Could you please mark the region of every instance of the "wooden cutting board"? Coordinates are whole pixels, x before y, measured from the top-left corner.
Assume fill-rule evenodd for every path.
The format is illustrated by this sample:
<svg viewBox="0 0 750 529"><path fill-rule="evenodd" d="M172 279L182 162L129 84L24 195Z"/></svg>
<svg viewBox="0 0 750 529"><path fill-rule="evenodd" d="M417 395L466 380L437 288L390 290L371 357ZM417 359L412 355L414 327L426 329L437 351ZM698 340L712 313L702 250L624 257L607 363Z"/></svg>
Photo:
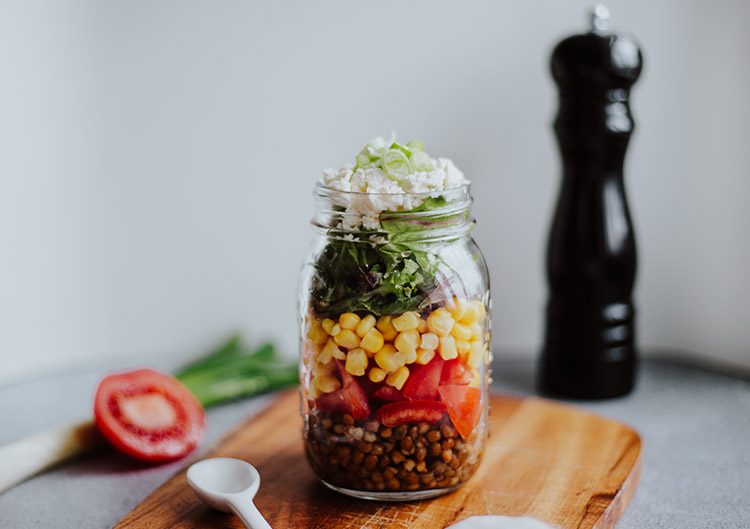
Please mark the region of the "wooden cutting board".
<svg viewBox="0 0 750 529"><path fill-rule="evenodd" d="M472 515L497 514L514 516L529 515L565 529L605 529L614 527L634 493L639 479L641 444L638 434L626 425L546 400L493 395L491 402L491 435L478 473L465 485L453 493L436 499L410 503L383 503L352 499L329 490L316 480L303 454L298 392L285 392L266 409L243 423L225 437L208 455L244 458L258 468L263 480L254 502L274 528L313 529L374 529L378 528L439 529ZM148 497L120 522L116 529L176 529L226 527L241 528L240 522L233 516L212 511L201 504L190 490L183 469Z"/></svg>

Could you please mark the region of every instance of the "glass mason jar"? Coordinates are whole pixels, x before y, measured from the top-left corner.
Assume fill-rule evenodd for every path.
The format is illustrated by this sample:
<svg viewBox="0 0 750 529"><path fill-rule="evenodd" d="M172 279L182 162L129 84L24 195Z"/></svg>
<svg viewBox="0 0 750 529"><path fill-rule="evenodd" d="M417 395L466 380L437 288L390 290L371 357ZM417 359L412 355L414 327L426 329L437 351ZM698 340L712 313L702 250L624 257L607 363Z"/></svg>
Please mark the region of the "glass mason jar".
<svg viewBox="0 0 750 529"><path fill-rule="evenodd" d="M490 331L490 301L487 266L470 234L474 224L469 213L471 198L468 185L439 193L398 195L402 211L379 211L397 196L338 191L318 185L315 190L317 206L313 224L319 235L303 267L300 289L301 360L300 373L306 455L316 475L331 489L359 498L391 501L421 499L441 495L458 487L472 476L481 460L487 432ZM369 210L377 212L374 218L350 213Z"/></svg>

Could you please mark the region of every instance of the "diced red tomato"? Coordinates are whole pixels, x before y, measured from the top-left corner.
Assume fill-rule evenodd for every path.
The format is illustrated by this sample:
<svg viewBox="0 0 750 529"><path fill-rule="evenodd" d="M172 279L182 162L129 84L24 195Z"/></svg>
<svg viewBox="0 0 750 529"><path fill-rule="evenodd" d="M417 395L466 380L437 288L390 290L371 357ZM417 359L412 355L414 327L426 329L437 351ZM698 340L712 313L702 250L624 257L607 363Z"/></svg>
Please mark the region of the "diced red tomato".
<svg viewBox="0 0 750 529"><path fill-rule="evenodd" d="M355 380L354 384L344 388L351 410L351 414L354 419L362 419L367 418L370 414L370 408L366 394L359 384Z"/></svg>
<svg viewBox="0 0 750 529"><path fill-rule="evenodd" d="M440 381L440 385L453 384L470 384L472 375L470 370L466 368L459 358L455 358L444 363Z"/></svg>
<svg viewBox="0 0 750 529"><path fill-rule="evenodd" d="M326 411L351 414L354 419L363 419L369 416L371 412L366 393L356 378L347 372L341 362L337 361L342 381L342 388L331 393L322 395L316 399L316 407Z"/></svg>
<svg viewBox="0 0 750 529"><path fill-rule="evenodd" d="M357 376L359 377L354 377L358 384L362 387L366 394L370 395L379 388L383 384L373 382L366 376Z"/></svg>
<svg viewBox="0 0 750 529"><path fill-rule="evenodd" d="M456 428L463 438L467 438L476 426L481 416L481 392L479 388L471 387L465 385L451 384L439 386L438 391L442 400L445 404L450 418Z"/></svg>
<svg viewBox="0 0 750 529"><path fill-rule="evenodd" d="M438 396L437 390L441 379L444 361L440 356L436 355L435 358L425 365L415 365L411 366L411 372L402 390L404 397L410 400L437 400Z"/></svg>
<svg viewBox="0 0 750 529"><path fill-rule="evenodd" d="M385 426L394 427L404 423L421 422L433 423L441 419L444 415L446 411L446 405L440 401L428 400L415 400L413 401L403 401L386 404L379 409L378 414L381 421Z"/></svg>
<svg viewBox="0 0 750 529"><path fill-rule="evenodd" d="M97 388L94 401L95 422L105 438L120 451L139 459L150 461L166 461L183 457L195 448L205 432L205 413L200 404L188 389L173 377L150 369L141 369L134 371L110 375L101 380Z"/></svg>
<svg viewBox="0 0 750 529"><path fill-rule="evenodd" d="M315 405L314 407L323 411L334 413L351 413L351 409L348 398L343 389L343 388L333 392L324 394L320 396L314 401Z"/></svg>
<svg viewBox="0 0 750 529"><path fill-rule="evenodd" d="M371 412L366 392L358 381L356 377L347 372L343 362L336 360L342 378L343 388L351 409L351 415L356 419L362 419L368 417Z"/></svg>
<svg viewBox="0 0 750 529"><path fill-rule="evenodd" d="M400 391L394 387L386 384L384 384L371 395L375 398L383 401L387 401L391 402L404 400L404 397Z"/></svg>

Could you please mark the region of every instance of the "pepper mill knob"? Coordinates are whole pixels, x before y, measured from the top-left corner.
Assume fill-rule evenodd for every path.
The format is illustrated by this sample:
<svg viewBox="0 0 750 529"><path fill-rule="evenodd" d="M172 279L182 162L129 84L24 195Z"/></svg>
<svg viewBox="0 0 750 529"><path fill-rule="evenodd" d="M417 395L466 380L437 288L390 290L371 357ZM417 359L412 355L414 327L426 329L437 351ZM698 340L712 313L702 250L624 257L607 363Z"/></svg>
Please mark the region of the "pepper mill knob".
<svg viewBox="0 0 750 529"><path fill-rule="evenodd" d="M590 32L569 37L560 42L553 52L551 63L552 75L559 87L562 96L578 99L596 96L621 99L628 96L610 91L628 90L639 77L642 67L642 55L640 49L632 37L622 34L611 34L609 28L609 10L600 4L592 10Z"/></svg>
<svg viewBox="0 0 750 529"><path fill-rule="evenodd" d="M608 32L609 24L609 15L610 17L609 9L605 6L601 4L597 4L592 10L590 15L591 27L591 32L598 34L605 34Z"/></svg>

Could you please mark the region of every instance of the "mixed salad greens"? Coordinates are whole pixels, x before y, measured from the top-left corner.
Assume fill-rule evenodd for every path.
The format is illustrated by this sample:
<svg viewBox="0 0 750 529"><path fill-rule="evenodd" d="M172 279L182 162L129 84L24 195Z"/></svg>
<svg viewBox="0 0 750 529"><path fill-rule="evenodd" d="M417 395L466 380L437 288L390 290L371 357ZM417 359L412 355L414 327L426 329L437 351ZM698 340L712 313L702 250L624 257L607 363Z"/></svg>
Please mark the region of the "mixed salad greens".
<svg viewBox="0 0 750 529"><path fill-rule="evenodd" d="M383 211L379 219L380 229L375 232L350 233L343 237L331 237L315 264L311 296L314 312L323 316L351 312L364 312L382 315L395 314L418 309L436 288L439 262L433 242L428 242L427 231L467 222L468 211L446 213L447 199L438 192L423 199L419 206L407 211ZM433 170L433 162L418 139L401 145L392 139L388 142L372 141L357 155L354 170L377 168L397 182L416 172Z"/></svg>

